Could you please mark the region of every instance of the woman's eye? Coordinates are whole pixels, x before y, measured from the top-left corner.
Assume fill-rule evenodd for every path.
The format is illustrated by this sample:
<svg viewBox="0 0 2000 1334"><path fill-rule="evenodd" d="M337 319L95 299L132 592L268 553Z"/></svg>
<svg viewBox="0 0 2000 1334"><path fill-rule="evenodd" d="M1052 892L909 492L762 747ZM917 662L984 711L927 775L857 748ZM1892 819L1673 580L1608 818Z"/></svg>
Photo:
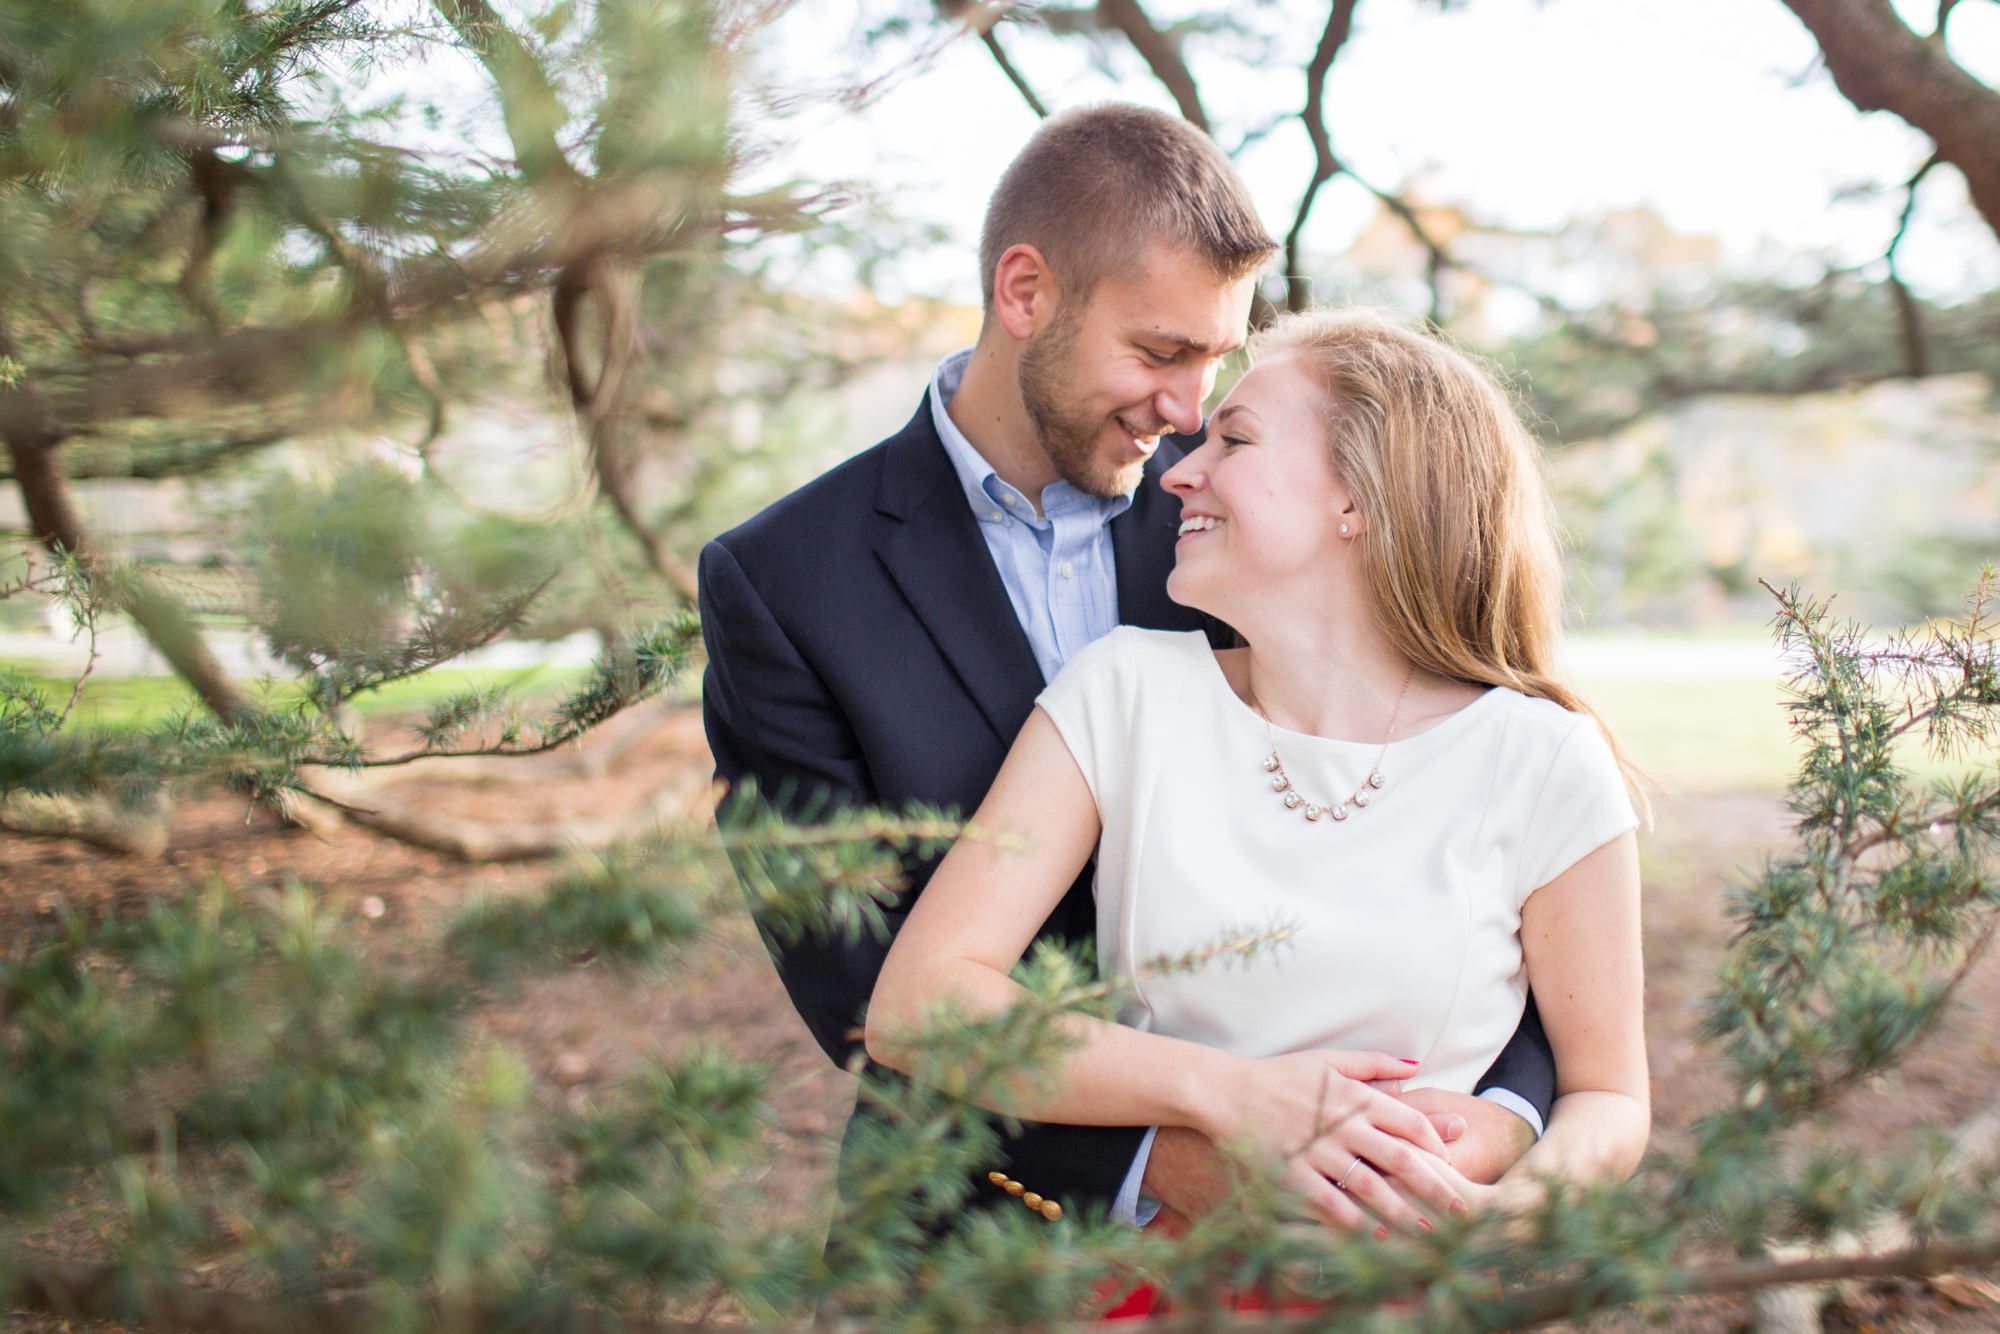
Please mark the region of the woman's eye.
<svg viewBox="0 0 2000 1334"><path fill-rule="evenodd" d="M1247 439L1236 435L1224 434L1221 438L1226 445L1231 447L1248 443Z"/></svg>

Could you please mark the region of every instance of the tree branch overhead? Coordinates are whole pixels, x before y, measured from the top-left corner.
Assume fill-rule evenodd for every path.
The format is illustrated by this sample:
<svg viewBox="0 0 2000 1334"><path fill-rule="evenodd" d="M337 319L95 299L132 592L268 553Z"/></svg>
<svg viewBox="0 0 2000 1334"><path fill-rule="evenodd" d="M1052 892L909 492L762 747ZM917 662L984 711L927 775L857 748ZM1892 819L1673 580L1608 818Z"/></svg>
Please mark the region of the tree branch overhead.
<svg viewBox="0 0 2000 1334"><path fill-rule="evenodd" d="M1974 205L1996 234L2000 234L2000 95L1952 60L1941 36L1933 41L1917 34L1904 23L1889 0L1784 0L1816 40L1837 89L1861 112L1890 111L1932 139L1939 158L1962 172ZM1938 33L1942 33L1949 6L1940 8Z"/></svg>

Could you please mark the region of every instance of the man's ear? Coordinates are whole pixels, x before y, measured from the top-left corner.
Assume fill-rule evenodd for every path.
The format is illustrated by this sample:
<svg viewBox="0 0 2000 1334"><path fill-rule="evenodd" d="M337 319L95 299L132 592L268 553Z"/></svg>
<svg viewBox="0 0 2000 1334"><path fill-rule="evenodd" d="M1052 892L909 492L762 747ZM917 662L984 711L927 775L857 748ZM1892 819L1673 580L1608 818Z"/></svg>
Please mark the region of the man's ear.
<svg viewBox="0 0 2000 1334"><path fill-rule="evenodd" d="M1042 253L1031 244L1019 243L1006 250L997 262L994 278L993 313L1005 331L1016 340L1024 341L1034 336L1048 321L1055 308L1057 291L1052 273Z"/></svg>

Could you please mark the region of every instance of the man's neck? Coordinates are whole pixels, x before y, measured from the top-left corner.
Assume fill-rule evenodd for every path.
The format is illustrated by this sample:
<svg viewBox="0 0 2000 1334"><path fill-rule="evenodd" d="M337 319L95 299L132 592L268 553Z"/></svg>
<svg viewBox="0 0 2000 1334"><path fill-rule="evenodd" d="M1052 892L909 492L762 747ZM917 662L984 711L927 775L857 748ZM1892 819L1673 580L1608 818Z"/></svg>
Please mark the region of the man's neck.
<svg viewBox="0 0 2000 1334"><path fill-rule="evenodd" d="M1019 392L1017 361L1011 348L1002 349L983 338L973 351L958 388L945 411L972 446L994 470L1000 480L1024 495L1040 515L1042 490L1060 477L1045 452Z"/></svg>

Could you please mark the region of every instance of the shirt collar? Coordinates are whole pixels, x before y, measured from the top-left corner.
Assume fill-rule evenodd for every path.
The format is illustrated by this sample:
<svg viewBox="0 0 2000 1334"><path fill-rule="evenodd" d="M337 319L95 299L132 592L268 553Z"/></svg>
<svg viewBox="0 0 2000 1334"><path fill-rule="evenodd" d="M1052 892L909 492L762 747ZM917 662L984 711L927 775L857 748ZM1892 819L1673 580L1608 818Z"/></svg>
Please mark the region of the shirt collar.
<svg viewBox="0 0 2000 1334"><path fill-rule="evenodd" d="M1011 517L1035 527L1047 526L1049 519L1037 516L1031 503L1001 478L955 424L946 408L961 384L974 349L968 348L948 354L937 365L932 376L930 399L933 422L976 517L983 522L1002 522ZM1114 497L1092 496L1059 479L1044 490L1041 497L1044 513L1075 507L1094 510L1099 523L1107 523L1130 507L1136 489Z"/></svg>

